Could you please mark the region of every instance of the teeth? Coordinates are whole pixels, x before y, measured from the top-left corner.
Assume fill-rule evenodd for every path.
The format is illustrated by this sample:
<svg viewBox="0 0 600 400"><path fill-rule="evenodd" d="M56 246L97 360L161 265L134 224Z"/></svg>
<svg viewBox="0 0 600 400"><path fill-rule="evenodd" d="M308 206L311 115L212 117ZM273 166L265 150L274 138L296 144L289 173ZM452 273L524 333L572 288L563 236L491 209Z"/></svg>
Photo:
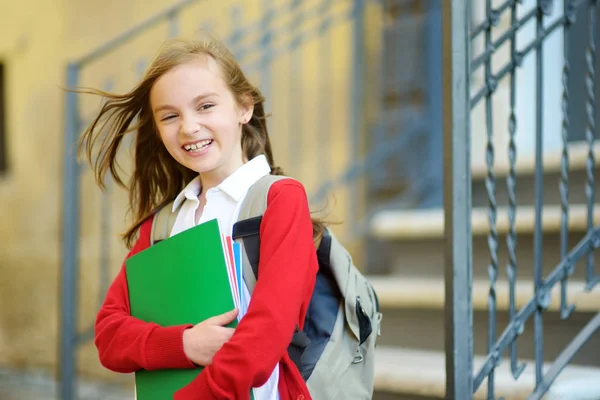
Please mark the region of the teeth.
<svg viewBox="0 0 600 400"><path fill-rule="evenodd" d="M208 145L213 141L211 140L205 140L192 144L183 146L188 151L198 150L202 149Z"/></svg>

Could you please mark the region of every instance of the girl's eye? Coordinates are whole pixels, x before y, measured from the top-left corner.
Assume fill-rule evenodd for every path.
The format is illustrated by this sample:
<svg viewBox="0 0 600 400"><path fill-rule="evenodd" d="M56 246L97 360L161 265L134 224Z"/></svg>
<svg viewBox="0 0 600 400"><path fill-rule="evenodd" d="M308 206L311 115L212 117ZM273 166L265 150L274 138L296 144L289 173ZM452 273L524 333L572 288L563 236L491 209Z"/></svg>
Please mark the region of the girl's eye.
<svg viewBox="0 0 600 400"><path fill-rule="evenodd" d="M201 105L198 109L198 111L202 111L207 110L213 107L215 105L213 104L205 104Z"/></svg>
<svg viewBox="0 0 600 400"><path fill-rule="evenodd" d="M165 121L170 120L176 117L175 115L168 115L164 117L160 120L162 121Z"/></svg>

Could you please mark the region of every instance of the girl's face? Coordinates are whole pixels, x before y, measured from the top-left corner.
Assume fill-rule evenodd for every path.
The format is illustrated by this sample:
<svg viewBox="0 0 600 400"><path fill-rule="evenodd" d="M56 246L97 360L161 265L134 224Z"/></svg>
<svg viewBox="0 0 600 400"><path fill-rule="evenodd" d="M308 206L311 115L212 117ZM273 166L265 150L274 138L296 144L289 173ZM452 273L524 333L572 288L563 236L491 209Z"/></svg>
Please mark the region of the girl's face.
<svg viewBox="0 0 600 400"><path fill-rule="evenodd" d="M173 68L156 80L151 90L150 103L155 123L165 147L174 159L184 166L218 183L236 171L244 162L241 146L242 125L250 120L253 110L252 102L247 105L239 105L224 81L219 67L213 59L207 55Z"/></svg>

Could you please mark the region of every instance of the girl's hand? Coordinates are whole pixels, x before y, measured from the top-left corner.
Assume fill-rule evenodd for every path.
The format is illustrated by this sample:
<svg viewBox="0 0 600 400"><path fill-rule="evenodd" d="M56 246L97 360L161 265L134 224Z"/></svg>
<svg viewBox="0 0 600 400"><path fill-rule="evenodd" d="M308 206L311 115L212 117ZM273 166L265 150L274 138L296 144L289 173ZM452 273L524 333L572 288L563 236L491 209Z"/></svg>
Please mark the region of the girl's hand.
<svg viewBox="0 0 600 400"><path fill-rule="evenodd" d="M233 336L234 328L223 327L231 322L238 316L238 309L234 309L228 312L208 319L196 325L192 328L185 330L183 336L183 343L184 351L189 360L198 365L203 366L211 365L214 354Z"/></svg>

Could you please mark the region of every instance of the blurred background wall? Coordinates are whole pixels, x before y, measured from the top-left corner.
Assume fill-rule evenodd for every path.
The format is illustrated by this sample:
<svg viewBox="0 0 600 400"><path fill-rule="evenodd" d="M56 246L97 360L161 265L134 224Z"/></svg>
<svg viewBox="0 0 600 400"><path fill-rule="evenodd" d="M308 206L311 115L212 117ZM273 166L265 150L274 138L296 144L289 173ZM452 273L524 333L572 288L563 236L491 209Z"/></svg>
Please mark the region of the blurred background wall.
<svg viewBox="0 0 600 400"><path fill-rule="evenodd" d="M0 383L38 371L49 383L58 375L63 255L77 254L74 312L80 347L77 353L76 373L85 380L131 385L132 377L110 373L100 366L92 339L94 318L108 285L121 266L126 251L118 236L127 225L126 192L109 181L107 193L100 193L84 160L76 173L79 189L65 192L65 158L74 157L75 149L64 141L69 123L78 135L101 104L101 99L77 95L75 107L66 103L67 65L77 85L119 92L131 89L165 39L174 36L193 37L203 30L216 34L227 43L249 77L265 93L276 163L306 185L314 210L323 209L336 224L332 228L376 286L385 315L378 362L377 399L425 400L444 397L444 276L443 155L442 126L444 114L442 68L442 0L21 0L0 0L0 146ZM518 174L519 201L519 259L522 264L518 307L530 296L533 232L533 181L535 141L536 72L535 52L528 52L516 72L518 84L513 91L506 73L489 96L494 117L488 124L484 101L479 101L470 114L473 188L475 354L486 356L488 273L491 247L488 235L492 205L502 220L499 229L500 265L508 263L506 237L509 233L507 184L512 166ZM544 229L546 273L562 259L559 250L561 197L558 188L563 147L570 150L572 193L568 202L576 208L569 222L574 245L586 231L585 191L589 150L586 135L585 51L588 46L587 15L593 11L586 3L578 9L578 23L567 38L561 28L544 40L544 201L549 207ZM586 318L599 311L597 293L592 291L569 324L562 324L557 307L550 311L545 357L551 360L582 327ZM563 142L562 65L570 60L570 134ZM497 73L513 60L508 39L490 55L491 70ZM74 210L73 203L79 207L75 245L65 248L63 218ZM502 0L492 0L491 8L505 7L491 36L495 41L512 30L510 15ZM499 275L500 326L509 319L507 274L504 268ZM598 375L600 359L592 350L582 351L574 361ZM520 50L535 40L535 24L527 23L514 32ZM472 0L472 27L489 17L484 1ZM481 67L471 77L471 96L488 84ZM483 34L471 40L472 60L486 52ZM538 7L535 0L526 0L514 7L520 19ZM530 360L534 353L530 326L524 333L531 341L519 348L520 356ZM490 168L496 172L498 197L490 201ZM549 21L563 17L563 0L555 2ZM122 166L127 172L131 137L121 151ZM516 163L509 159L511 132L518 151ZM505 370L508 393L518 386ZM510 132L510 113L514 111L518 131ZM521 395L532 388L530 381L519 389ZM595 336L586 349L600 345ZM7 397L0 384L0 400ZM566 39L570 50L563 52ZM511 92L517 101L511 106Z"/></svg>
<svg viewBox="0 0 600 400"><path fill-rule="evenodd" d="M11 368L55 370L57 364L59 327L61 246L63 203L63 159L66 149L64 144L66 68L68 62L84 56L116 36L175 3L169 0L117 1L36 0L30 3L1 2L0 62L2 66L4 91L4 123L2 147L5 163L0 179L1 246L0 251L0 365ZM367 102L358 110L351 110L352 62L352 2L296 2L288 13L282 11L272 21L279 34L273 35L271 47L281 53L265 63L260 60L264 30L256 29L265 8L282 8L284 1L256 2L193 2L178 15L176 27L167 19L89 63L81 71L79 85L123 92L131 88L165 39L174 34L193 38L202 29L216 34L223 39L230 39L237 29L247 29L246 34L233 49L237 51L249 76L267 92L269 120L276 161L291 175L300 177L313 194L327 177L333 178L347 170L352 160L348 135L351 112L365 113ZM110 281L120 267L126 250L116 235L126 227L126 192L109 182L110 213L108 221L102 215L103 197L97 188L86 162L82 161L81 198L80 271L78 328L83 332L92 326L101 293L101 256L108 253ZM99 365L93 344L87 341L80 355L79 370L85 374L110 376ZM83 128L100 104L99 98L80 96L79 128ZM371 12L369 29L364 31L369 49L380 45L376 27L382 21ZM342 220L347 199L342 190L335 197L335 207L330 207L332 219ZM321 17L331 16L331 26L320 29ZM302 55L292 52L291 46L300 49ZM263 74L265 64L270 74ZM370 65L376 70L377 60Z"/></svg>

